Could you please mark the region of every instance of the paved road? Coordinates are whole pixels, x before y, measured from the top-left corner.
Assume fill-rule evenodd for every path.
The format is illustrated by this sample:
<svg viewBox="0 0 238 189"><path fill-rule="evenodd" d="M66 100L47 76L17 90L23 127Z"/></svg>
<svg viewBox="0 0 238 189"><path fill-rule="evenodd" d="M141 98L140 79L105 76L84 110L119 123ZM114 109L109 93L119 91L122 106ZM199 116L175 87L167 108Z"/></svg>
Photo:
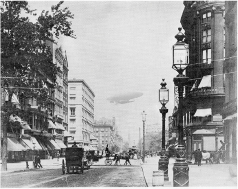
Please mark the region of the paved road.
<svg viewBox="0 0 238 189"><path fill-rule="evenodd" d="M146 187L146 183L143 174L143 172L140 166L93 166L89 170L85 170L83 174L79 173L80 174L70 174L62 175L62 169L46 170L41 169L22 172L17 172L1 175L1 188L28 188L51 187L127 187Z"/></svg>

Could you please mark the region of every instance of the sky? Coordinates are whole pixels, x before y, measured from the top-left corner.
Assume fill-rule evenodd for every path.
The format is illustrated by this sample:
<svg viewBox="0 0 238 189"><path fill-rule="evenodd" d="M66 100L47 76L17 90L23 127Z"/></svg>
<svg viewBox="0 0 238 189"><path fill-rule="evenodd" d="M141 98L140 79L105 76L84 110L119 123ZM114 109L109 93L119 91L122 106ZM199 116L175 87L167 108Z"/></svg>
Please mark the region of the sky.
<svg viewBox="0 0 238 189"><path fill-rule="evenodd" d="M184 8L183 1L64 1L63 6L68 7L74 15L72 22L72 27L76 35L76 39L65 37L60 39L59 44L67 53L69 68L69 79L75 78L84 80L89 86L95 94L94 105L94 116L96 121L103 117L110 119L115 117L119 132L122 137L127 141L130 134L130 143L137 143L139 136L139 128L143 128L142 116L142 112L146 111L146 125L157 123L162 130L162 117L159 110L162 106L159 101L158 93L162 79L165 79L170 94L168 103L166 106L169 110L166 116L166 125L168 125L168 116L172 115L174 104L174 86L173 79L178 73L172 69L172 47L176 42L175 36L178 32L178 27L181 27L180 20ZM51 5L56 4L57 2L43 1L39 2L35 1L30 1L30 7L39 11L45 9L50 9Z"/></svg>

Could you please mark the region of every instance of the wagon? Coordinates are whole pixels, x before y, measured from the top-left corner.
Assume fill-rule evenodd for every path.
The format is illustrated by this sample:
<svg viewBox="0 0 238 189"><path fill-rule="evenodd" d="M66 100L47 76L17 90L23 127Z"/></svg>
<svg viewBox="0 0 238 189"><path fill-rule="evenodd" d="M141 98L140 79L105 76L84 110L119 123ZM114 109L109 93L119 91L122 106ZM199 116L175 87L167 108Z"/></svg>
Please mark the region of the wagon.
<svg viewBox="0 0 238 189"><path fill-rule="evenodd" d="M84 150L83 148L73 147L69 147L71 148L66 148L65 155L65 160L66 161L62 160L62 170L63 174L68 173L75 173L81 172L83 174L85 164L86 166L87 164L85 163Z"/></svg>

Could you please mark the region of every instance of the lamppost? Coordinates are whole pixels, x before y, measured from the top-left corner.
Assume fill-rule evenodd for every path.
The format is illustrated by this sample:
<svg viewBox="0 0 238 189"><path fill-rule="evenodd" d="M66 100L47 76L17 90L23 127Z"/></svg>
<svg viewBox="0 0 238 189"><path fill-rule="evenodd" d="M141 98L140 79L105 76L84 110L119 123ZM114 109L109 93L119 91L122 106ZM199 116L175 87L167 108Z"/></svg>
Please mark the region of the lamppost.
<svg viewBox="0 0 238 189"><path fill-rule="evenodd" d="M174 82L175 86L178 86L179 101L178 110L178 120L179 118L178 127L178 144L176 158L176 162L174 163L173 172L173 186L176 187L188 187L189 185L189 169L185 156L186 152L183 139L183 89L185 84L188 79L189 78L184 75L183 76L183 72L186 68L189 62L188 58L189 56L189 46L183 40L186 36L181 32L182 28L178 28L179 32L175 37L177 41L173 46L173 64L172 68L176 70L179 74L174 78Z"/></svg>
<svg viewBox="0 0 238 189"><path fill-rule="evenodd" d="M164 180L169 180L168 173L168 168L169 160L167 156L166 157L165 142L165 117L168 110L165 106L168 103L169 99L169 89L166 88L166 83L163 78L161 84L161 88L159 90L159 100L162 105L162 109L161 107L160 112L162 115L162 148L161 155L159 161L159 170L163 170L164 172Z"/></svg>
<svg viewBox="0 0 238 189"><path fill-rule="evenodd" d="M144 110L142 114L143 128L143 155L142 160L144 164L145 162L145 127L146 115Z"/></svg>

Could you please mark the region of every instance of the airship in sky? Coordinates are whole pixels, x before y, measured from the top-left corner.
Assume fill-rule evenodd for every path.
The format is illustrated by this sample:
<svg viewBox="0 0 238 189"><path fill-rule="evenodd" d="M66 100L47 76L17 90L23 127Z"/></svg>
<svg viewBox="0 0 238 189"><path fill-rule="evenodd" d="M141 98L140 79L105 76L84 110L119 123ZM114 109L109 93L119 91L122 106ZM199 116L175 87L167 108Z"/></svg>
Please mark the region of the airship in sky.
<svg viewBox="0 0 238 189"><path fill-rule="evenodd" d="M134 99L137 98L141 97L144 94L140 92L125 92L127 93L118 94L111 97L107 99L108 101L109 99L110 103L120 104L124 104L134 102Z"/></svg>

